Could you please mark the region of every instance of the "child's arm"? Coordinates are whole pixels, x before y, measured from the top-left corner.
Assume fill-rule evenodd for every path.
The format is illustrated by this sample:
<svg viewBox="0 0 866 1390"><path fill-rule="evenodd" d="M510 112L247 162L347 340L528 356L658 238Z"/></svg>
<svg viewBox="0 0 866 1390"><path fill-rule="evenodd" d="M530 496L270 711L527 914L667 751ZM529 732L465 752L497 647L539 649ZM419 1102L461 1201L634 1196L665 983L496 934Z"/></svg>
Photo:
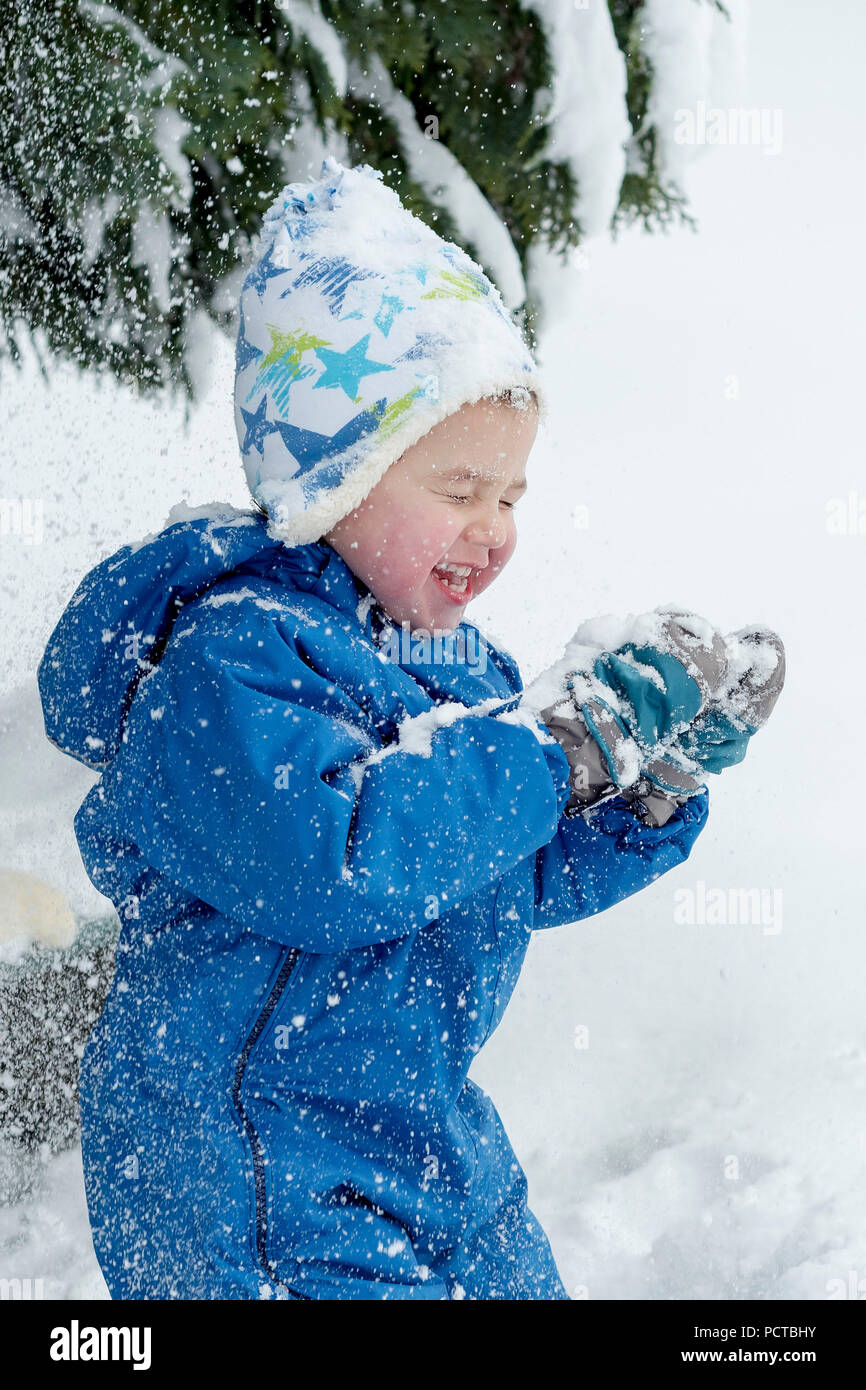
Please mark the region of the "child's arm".
<svg viewBox="0 0 866 1390"><path fill-rule="evenodd" d="M562 925L594 915L631 895L686 859L708 816L708 793L705 786L681 804L664 825L657 827L642 823L620 795L611 798L587 815L562 816L556 835L536 855L534 928L541 929Z"/></svg>
<svg viewBox="0 0 866 1390"><path fill-rule="evenodd" d="M141 684L132 703L122 749L78 814L100 813L119 839L131 839L154 867L203 900L271 938L318 954L404 936L502 875L548 842L555 833L568 791L568 764L560 746L530 721L496 717L499 701L488 700L473 713L449 701L402 723L398 740L383 749L373 716L305 659L303 637L253 598L226 594L216 604L203 600L187 606L160 662Z"/></svg>
<svg viewBox="0 0 866 1390"><path fill-rule="evenodd" d="M537 851L535 863L535 928L553 927L591 916L624 899L686 859L708 816L708 789L665 758L651 762L652 781L637 775L643 770L643 741L637 743L630 730L641 728L651 746L670 722L697 712L719 674L723 650L722 639L711 630L699 633L690 652L682 640L692 635L675 614L662 610L648 617L655 623L659 642L680 659L645 646L640 652L642 664L616 670L616 684L627 684L633 705L617 702L615 690L598 679L588 683L590 700L580 705L570 695L538 713L543 727L556 736L569 766L569 796L553 838ZM535 702L526 702L517 665L509 658L508 672L511 686L522 693L516 704L532 711ZM606 664L617 666L617 655L604 652L594 672L607 676ZM551 668L556 681L571 685L571 673ZM662 666L665 679L658 680L648 662ZM621 714L628 710L632 721L624 724Z"/></svg>
<svg viewBox="0 0 866 1390"><path fill-rule="evenodd" d="M747 628L724 639L724 650L715 632L688 652L683 638L699 635L701 623L674 621L665 635L679 661L651 646L622 648L633 664L606 653L595 667L596 674L607 675L619 696L628 695L626 724L610 718L597 743L588 728L598 728L597 710L588 705L545 711L545 723L561 741L573 771L580 774L555 838L536 855L536 927L554 926L588 916L624 899L686 858L708 815L708 792L673 756L679 752L693 772L720 771L743 760L748 742L773 711L785 679L785 650L780 638L768 628ZM607 796L616 786L619 767L626 765L620 749L632 745L644 775L619 795ZM682 660L689 666L700 688L689 694ZM664 677L658 685L647 682L654 669ZM583 803L582 814L570 816ZM629 736L636 729L638 744Z"/></svg>

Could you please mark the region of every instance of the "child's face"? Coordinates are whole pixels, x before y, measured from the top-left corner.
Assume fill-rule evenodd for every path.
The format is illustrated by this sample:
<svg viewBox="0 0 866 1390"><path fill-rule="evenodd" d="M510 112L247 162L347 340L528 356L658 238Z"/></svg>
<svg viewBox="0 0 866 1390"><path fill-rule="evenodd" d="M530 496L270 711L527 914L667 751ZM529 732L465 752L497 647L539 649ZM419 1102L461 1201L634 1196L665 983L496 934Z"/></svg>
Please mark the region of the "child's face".
<svg viewBox="0 0 866 1390"><path fill-rule="evenodd" d="M514 508L526 485L525 466L537 432L538 416L534 401L524 410L499 402L484 400L465 406L435 426L392 465L360 505L323 536L370 589L396 625L408 623L412 629L451 630L462 620L467 603L490 585L508 561L517 543ZM465 587L461 592L436 571L443 562L473 566Z"/></svg>

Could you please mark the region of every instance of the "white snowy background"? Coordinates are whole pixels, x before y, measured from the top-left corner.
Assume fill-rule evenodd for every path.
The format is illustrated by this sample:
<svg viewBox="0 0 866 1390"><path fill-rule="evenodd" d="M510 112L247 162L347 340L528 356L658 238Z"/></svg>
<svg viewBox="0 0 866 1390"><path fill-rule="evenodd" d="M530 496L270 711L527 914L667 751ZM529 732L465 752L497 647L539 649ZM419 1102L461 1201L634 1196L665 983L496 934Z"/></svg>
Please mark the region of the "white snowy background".
<svg viewBox="0 0 866 1390"><path fill-rule="evenodd" d="M854 492L866 508L861 410L866 316L862 254L864 215L862 70L866 14L855 0L837 0L830 11L790 0L763 0L750 14L740 86L721 94L736 67L736 46L684 24L694 0L655 0L657 99L672 109L714 100L781 112L783 140L776 154L746 144L691 150L673 145L700 228L649 237L633 230L612 243L603 229L619 173L607 150L621 114L608 95L617 78L600 28L585 70L583 121L572 110L581 54L564 44L558 82L563 147L585 168L585 215L593 235L569 268L545 265L551 314L541 351L553 408L528 465L529 491L518 509L519 546L506 573L466 614L516 655L528 684L587 616L636 613L675 599L729 631L758 620L776 628L788 648L788 685L743 764L710 781L710 818L687 863L602 916L535 935L511 1008L470 1074L493 1095L529 1177L531 1204L548 1233L568 1291L592 1299L822 1299L866 1294L866 1045L862 798L865 534L828 532L827 505ZM27 869L66 892L76 911L92 917L108 907L84 875L70 821L94 778L44 741L34 669L58 615L86 570L124 543L159 529L176 501L247 503L231 413L232 344L213 336L203 350L212 386L184 429L182 410L55 367L47 388L31 358L20 375L3 369L0 496L44 500L43 542L0 536L0 868ZM48 1297L108 1297L91 1247L78 1148L45 1164L27 1201L0 1209L0 1274L43 1279ZM775 923L678 924L674 893L705 888L762 889L782 907ZM561 22L570 6L534 3Z"/></svg>

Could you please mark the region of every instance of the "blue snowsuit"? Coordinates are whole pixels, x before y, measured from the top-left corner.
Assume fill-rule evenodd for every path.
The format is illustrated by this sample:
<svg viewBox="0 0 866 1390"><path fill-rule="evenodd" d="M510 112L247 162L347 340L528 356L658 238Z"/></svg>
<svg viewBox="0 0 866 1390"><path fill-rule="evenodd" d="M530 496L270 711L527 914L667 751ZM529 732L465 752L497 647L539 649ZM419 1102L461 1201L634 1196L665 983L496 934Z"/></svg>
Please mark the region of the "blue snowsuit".
<svg viewBox="0 0 866 1390"><path fill-rule="evenodd" d="M598 914L685 860L708 814L706 789L689 799L662 829L649 828L612 797L590 817L562 815L569 794L567 758L542 725L515 714L522 685L514 659L489 645L484 672L459 653L450 665L419 650L399 662L380 650L388 617L335 550L323 541L289 548L270 539L258 514L228 510L221 518L178 522L138 546L126 546L87 575L57 625L40 664L39 682L49 739L102 774L75 815L75 830L88 875L117 908L121 923L115 981L81 1059L80 1094L85 1183L95 1251L114 1299L567 1299L545 1235L527 1204L527 1182L493 1103L466 1071L503 1016L533 931Z"/></svg>

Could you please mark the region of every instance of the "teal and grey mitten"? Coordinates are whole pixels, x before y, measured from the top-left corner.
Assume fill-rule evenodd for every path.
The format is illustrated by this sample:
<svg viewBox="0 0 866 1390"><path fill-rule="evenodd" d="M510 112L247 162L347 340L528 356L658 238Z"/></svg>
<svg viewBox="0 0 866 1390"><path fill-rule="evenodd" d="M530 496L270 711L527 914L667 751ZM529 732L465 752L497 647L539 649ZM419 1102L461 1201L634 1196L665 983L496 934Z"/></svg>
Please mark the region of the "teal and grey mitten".
<svg viewBox="0 0 866 1390"><path fill-rule="evenodd" d="M667 607L643 616L636 625L647 634L645 640L628 642L611 652L602 652L588 670L574 671L567 676L562 700L540 712L542 720L562 745L570 762L572 794L564 812L573 816L604 799L631 789L630 800L640 802L640 809L654 823L663 824L678 803L671 798L690 796L701 784L695 777L702 769L676 746L675 737L688 729L726 673L727 661L724 636L696 615ZM655 805L664 818L656 819Z"/></svg>
<svg viewBox="0 0 866 1390"><path fill-rule="evenodd" d="M642 819L653 825L662 825L692 792L684 788L681 794L663 784L670 777L671 759L680 753L696 779L703 773L717 774L744 760L750 740L772 713L784 684L786 669L785 649L781 640L771 629L756 627L741 630L725 637L727 661L725 673L702 710L687 728L657 750L656 759L646 770L647 785L638 784L627 796ZM692 791L700 784L695 780Z"/></svg>
<svg viewBox="0 0 866 1390"><path fill-rule="evenodd" d="M728 655L726 674L702 712L675 741L679 750L705 772L717 773L742 761L751 738L768 719L774 708L784 684L786 669L785 649L781 640L771 629L757 627L741 630L726 639Z"/></svg>
<svg viewBox="0 0 866 1390"><path fill-rule="evenodd" d="M785 680L785 652L780 638L767 628L749 628L725 637L698 616L667 607L638 621L644 630L649 617L651 640L629 643L597 657L590 672L574 672L566 682L570 698L541 712L551 732L559 739L570 761L572 793L565 813L573 816L611 795L620 794L645 823L661 827L687 798L699 789L705 772L717 773L743 760L750 739L770 716Z"/></svg>

